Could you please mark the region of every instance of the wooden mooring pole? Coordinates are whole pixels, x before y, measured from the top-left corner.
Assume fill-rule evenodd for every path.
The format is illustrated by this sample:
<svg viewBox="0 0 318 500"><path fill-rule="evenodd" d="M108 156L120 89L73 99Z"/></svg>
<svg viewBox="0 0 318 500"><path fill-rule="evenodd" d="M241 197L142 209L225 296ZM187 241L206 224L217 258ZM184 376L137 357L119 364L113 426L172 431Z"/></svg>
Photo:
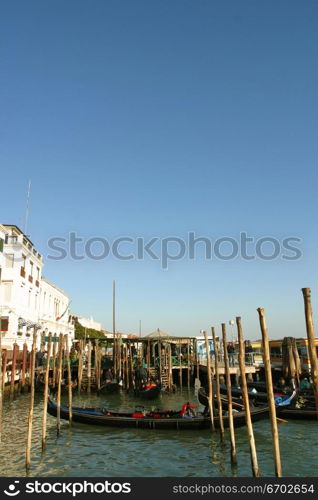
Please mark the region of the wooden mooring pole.
<svg viewBox="0 0 318 500"><path fill-rule="evenodd" d="M263 360L265 371L266 383L267 389L267 393L270 415L273 443L274 458L275 464L275 473L277 477L282 477L282 470L280 453L279 438L277 422L276 417L276 412L274 395L273 388L271 367L269 346L268 335L265 316L265 312L263 308L259 308L257 309L259 316L260 326L262 334Z"/></svg>
<svg viewBox="0 0 318 500"><path fill-rule="evenodd" d="M198 345L197 340L195 340L195 350L196 368L196 377L199 382L200 382L200 362L199 358Z"/></svg>
<svg viewBox="0 0 318 500"><path fill-rule="evenodd" d="M135 380L133 374L133 364L132 353L131 342L129 339L128 343L129 349L129 373L130 385L131 389L134 389L135 387Z"/></svg>
<svg viewBox="0 0 318 500"><path fill-rule="evenodd" d="M162 351L162 344L160 338L158 341L158 347L159 365L159 381L161 387L162 385Z"/></svg>
<svg viewBox="0 0 318 500"><path fill-rule="evenodd" d="M88 347L87 366L87 382L88 380L87 387L87 392L90 393L91 391L91 359L92 349L91 342L89 339L88 343Z"/></svg>
<svg viewBox="0 0 318 500"><path fill-rule="evenodd" d="M44 397L43 400L43 410L42 433L42 451L44 451L46 447L46 435L47 413L47 408L49 388L49 378L50 366L50 362L52 347L52 335L50 332L47 350L47 363L45 373Z"/></svg>
<svg viewBox="0 0 318 500"><path fill-rule="evenodd" d="M311 292L310 288L303 288L302 291L304 299L304 303L306 324L307 335L308 341L308 346L310 359L311 369L311 374L313 385L315 399L317 414L318 419L318 365L316 349L315 342L314 329L312 317Z"/></svg>
<svg viewBox="0 0 318 500"><path fill-rule="evenodd" d="M99 394L100 387L99 368L99 355L98 342L96 339L95 342L93 349L94 349L95 357L95 381L97 393Z"/></svg>
<svg viewBox="0 0 318 500"><path fill-rule="evenodd" d="M209 410L210 414L211 424L212 431L215 431L214 413L213 406L213 401L214 393L213 395L212 374L212 370L211 366L210 353L208 335L206 331L204 331L205 342L206 346L207 364L207 368L208 388L209 392L208 396Z"/></svg>
<svg viewBox="0 0 318 500"><path fill-rule="evenodd" d="M5 350L4 353L2 363L2 394L4 395L5 382L6 378L7 364L7 350Z"/></svg>
<svg viewBox="0 0 318 500"><path fill-rule="evenodd" d="M63 366L62 368L63 358L63 334L60 334L59 339L58 357L57 374L57 436L59 437L60 433L61 423L60 413L61 401L61 390L62 374Z"/></svg>
<svg viewBox="0 0 318 500"><path fill-rule="evenodd" d="M190 356L190 340L187 340L187 381L188 389L190 386L191 371Z"/></svg>
<svg viewBox="0 0 318 500"><path fill-rule="evenodd" d="M128 345L126 341L125 346L125 372L126 386L126 390L128 390L130 389L130 385L129 368L129 362L128 349Z"/></svg>
<svg viewBox="0 0 318 500"><path fill-rule="evenodd" d="M81 393L82 386L83 366L83 362L84 344L84 340L80 340L79 354L78 359L78 375L77 373L78 381L78 393Z"/></svg>
<svg viewBox="0 0 318 500"><path fill-rule="evenodd" d="M37 335L36 330L34 326L33 341L31 354L30 365L30 401L28 417L27 437L26 444L26 458L25 462L26 472L27 474L29 471L31 459L31 453L32 431L33 421L34 405L35 383L35 364L36 342Z"/></svg>
<svg viewBox="0 0 318 500"><path fill-rule="evenodd" d="M253 477L260 477L260 470L258 464L254 434L252 425L250 408L247 385L245 367L245 351L241 321L241 317L236 317L237 330L238 334L239 348L239 361L241 381L241 386L243 401L245 412L245 418L246 422L247 434L249 442L251 461L252 471Z"/></svg>
<svg viewBox="0 0 318 500"><path fill-rule="evenodd" d="M3 406L3 393L2 380L3 376L2 371L2 336L1 327L0 329L0 442L1 444L2 436L2 426Z"/></svg>
<svg viewBox="0 0 318 500"><path fill-rule="evenodd" d="M24 392L25 390L26 376L27 358L27 345L28 344L24 343L23 348L22 361L21 380L21 391Z"/></svg>
<svg viewBox="0 0 318 500"><path fill-rule="evenodd" d="M172 363L172 355L171 344L169 341L168 348L168 388L170 392L172 389L173 382Z"/></svg>
<svg viewBox="0 0 318 500"><path fill-rule="evenodd" d="M220 391L219 368L218 361L218 357L219 353L218 348L216 341L215 328L211 327L213 343L214 348L215 360L215 367L216 389L216 394L218 406L218 413L219 421L220 435L221 443L224 443L224 424L223 422L222 403Z"/></svg>
<svg viewBox="0 0 318 500"><path fill-rule="evenodd" d="M231 463L233 466L237 466L237 456L236 449L235 436L233 416L232 399L231 384L230 372L228 355L227 348L226 327L225 323L222 323L222 331L223 345L224 355L225 373L227 390L228 408L228 418L230 435L231 447Z"/></svg>
<svg viewBox="0 0 318 500"><path fill-rule="evenodd" d="M55 334L54 336L53 349L53 374L52 387L55 388L56 384L56 365L57 361L56 357L57 345L57 341L56 343L57 338Z"/></svg>
<svg viewBox="0 0 318 500"><path fill-rule="evenodd" d="M10 390L10 399L12 399L14 394L15 386L16 366L17 355L19 350L18 344L14 343L13 348L13 354L11 368Z"/></svg>
<svg viewBox="0 0 318 500"><path fill-rule="evenodd" d="M182 356L181 352L182 350L181 339L179 342L179 381L180 389L182 389Z"/></svg>
<svg viewBox="0 0 318 500"><path fill-rule="evenodd" d="M147 343L147 379L150 380L151 371L150 370L151 355L150 352L150 340L148 340Z"/></svg>
<svg viewBox="0 0 318 500"><path fill-rule="evenodd" d="M71 370L70 359L69 348L68 335L66 334L64 335L65 351L65 355L67 367L68 383L68 399L69 419L69 424L71 427L72 423L72 381Z"/></svg>

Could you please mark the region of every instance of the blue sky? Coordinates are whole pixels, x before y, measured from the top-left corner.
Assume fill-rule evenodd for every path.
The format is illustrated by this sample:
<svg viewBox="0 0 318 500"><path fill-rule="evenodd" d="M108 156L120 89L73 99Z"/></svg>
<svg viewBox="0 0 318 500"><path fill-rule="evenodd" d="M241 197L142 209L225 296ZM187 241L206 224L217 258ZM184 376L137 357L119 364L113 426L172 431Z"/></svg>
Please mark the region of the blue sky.
<svg viewBox="0 0 318 500"><path fill-rule="evenodd" d="M112 241L118 237L185 237L189 231L215 240L224 236L237 238L242 230L254 237L272 236L280 240L291 235L301 239L302 258L296 261L204 260L202 250L194 261L184 259L170 263L168 270L162 270L158 261L119 261L114 259L74 261L69 257L61 261L46 260L44 274L71 295L73 312L92 316L111 329L111 279L117 282L117 326L120 331L137 332L140 318L144 334L158 327L177 335L194 335L205 329L241 315L246 338L260 337L256 307L265 306L270 337L305 336L301 287L311 286L314 306L318 311L317 262L317 166L318 10L317 1L210 1L73 0L48 2L12 0L1 8L1 177L0 221L22 225L28 179L32 180L28 233L43 255L49 254L47 240L54 236L65 237L73 231L83 238L102 237Z"/></svg>

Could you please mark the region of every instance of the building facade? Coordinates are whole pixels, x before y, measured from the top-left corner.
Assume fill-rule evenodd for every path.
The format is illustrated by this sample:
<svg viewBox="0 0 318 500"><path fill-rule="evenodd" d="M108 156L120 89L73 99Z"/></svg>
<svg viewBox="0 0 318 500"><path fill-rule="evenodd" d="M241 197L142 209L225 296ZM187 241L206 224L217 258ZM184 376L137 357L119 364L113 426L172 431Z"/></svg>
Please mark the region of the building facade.
<svg viewBox="0 0 318 500"><path fill-rule="evenodd" d="M79 323L85 328L97 330L95 331L101 331L102 329L101 323L97 322L91 317L90 318L82 317L78 316L77 318Z"/></svg>
<svg viewBox="0 0 318 500"><path fill-rule="evenodd" d="M7 330L2 335L2 343L5 348L12 349L13 344L17 343L21 348L25 342L31 349L34 327L38 333L38 347L45 332L60 333L67 333L74 339L74 328L71 324L65 327L66 316L68 322L68 313L63 315L63 321L57 319L62 313L62 307L70 302L67 295L42 277L43 259L28 237L15 225L2 225L0 229L0 238L4 235L3 251L1 257L0 303L1 307L1 323L7 325ZM43 303L44 293L48 301ZM58 314L54 317L56 310Z"/></svg>
<svg viewBox="0 0 318 500"><path fill-rule="evenodd" d="M1 287L2 273L5 266L5 256L4 252L5 236L7 232L6 228L2 225L0 223L0 331L7 331L8 325L7 326L7 321L5 319L1 320L2 316L2 305Z"/></svg>
<svg viewBox="0 0 318 500"><path fill-rule="evenodd" d="M74 325L71 319L70 312L70 300L67 294L48 280L42 276L40 288L39 309L39 322L41 325L42 336L47 338L50 333L54 336L58 337L61 333L64 335L68 335L69 347L74 339Z"/></svg>

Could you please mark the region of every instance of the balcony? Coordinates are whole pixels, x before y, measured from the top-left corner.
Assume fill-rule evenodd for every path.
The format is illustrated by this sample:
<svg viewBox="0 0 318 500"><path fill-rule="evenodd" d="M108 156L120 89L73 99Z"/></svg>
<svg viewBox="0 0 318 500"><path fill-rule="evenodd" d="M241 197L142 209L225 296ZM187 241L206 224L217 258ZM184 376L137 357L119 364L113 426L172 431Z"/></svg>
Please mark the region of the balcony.
<svg viewBox="0 0 318 500"><path fill-rule="evenodd" d="M28 278L30 283L33 283L33 278L30 274L29 277L30 278Z"/></svg>
<svg viewBox="0 0 318 500"><path fill-rule="evenodd" d="M25 273L25 269L22 265L20 271L20 276L24 278L25 278L26 272Z"/></svg>

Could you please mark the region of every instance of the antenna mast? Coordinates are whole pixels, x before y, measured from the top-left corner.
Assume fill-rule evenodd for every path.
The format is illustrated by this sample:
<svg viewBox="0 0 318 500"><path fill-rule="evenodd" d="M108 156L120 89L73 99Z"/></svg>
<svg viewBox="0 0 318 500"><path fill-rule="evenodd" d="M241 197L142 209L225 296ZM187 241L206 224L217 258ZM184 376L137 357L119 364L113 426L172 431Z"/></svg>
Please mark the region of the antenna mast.
<svg viewBox="0 0 318 500"><path fill-rule="evenodd" d="M115 338L116 331L115 328L116 328L115 323L115 280L113 280L113 337Z"/></svg>
<svg viewBox="0 0 318 500"><path fill-rule="evenodd" d="M29 212L30 193L31 191L31 180L28 181L28 186L26 204L24 221L24 225L23 230L24 234L27 234L27 228Z"/></svg>

